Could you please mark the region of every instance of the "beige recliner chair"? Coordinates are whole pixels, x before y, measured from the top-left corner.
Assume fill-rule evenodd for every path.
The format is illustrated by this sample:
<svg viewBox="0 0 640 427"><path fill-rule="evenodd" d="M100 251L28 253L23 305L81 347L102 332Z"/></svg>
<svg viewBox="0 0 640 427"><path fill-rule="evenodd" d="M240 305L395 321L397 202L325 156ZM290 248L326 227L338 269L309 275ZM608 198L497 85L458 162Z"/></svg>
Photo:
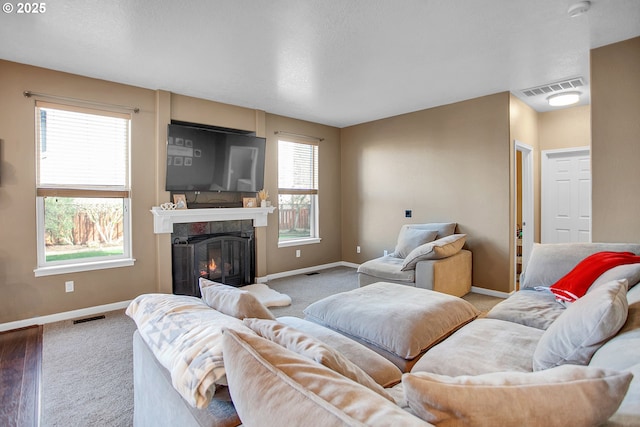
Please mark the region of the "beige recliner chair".
<svg viewBox="0 0 640 427"><path fill-rule="evenodd" d="M458 296L462 296L470 292L472 279L472 253L468 250L462 249L466 241L466 234L455 234L456 223L430 223L428 224L406 224L401 228L394 253L368 261L360 265L358 269L358 282L360 287L379 282L390 282L423 288Z"/></svg>

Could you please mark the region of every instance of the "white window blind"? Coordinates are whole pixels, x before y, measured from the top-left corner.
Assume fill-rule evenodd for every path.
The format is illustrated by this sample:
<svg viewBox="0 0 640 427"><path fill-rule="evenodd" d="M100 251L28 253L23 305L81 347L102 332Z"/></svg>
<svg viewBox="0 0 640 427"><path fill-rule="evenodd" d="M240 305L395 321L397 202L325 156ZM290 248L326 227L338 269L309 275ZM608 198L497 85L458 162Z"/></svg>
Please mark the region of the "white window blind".
<svg viewBox="0 0 640 427"><path fill-rule="evenodd" d="M109 190L129 190L129 145L130 117L125 114L116 113L94 112L90 109L53 105L43 102L36 102L36 117L38 136L38 167L37 184L38 188L63 188Z"/></svg>
<svg viewBox="0 0 640 427"><path fill-rule="evenodd" d="M318 145L297 143L285 141L279 141L278 150L278 168L279 174L278 178L279 182L278 186L281 191L285 189L290 190L305 190L309 194L315 194L318 189Z"/></svg>

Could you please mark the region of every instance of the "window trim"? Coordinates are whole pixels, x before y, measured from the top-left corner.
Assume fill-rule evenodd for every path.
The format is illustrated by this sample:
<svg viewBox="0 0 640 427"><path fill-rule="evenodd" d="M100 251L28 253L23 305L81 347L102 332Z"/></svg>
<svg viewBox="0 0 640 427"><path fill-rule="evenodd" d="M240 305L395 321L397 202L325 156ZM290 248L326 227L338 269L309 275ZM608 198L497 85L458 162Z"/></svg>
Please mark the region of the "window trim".
<svg viewBox="0 0 640 427"><path fill-rule="evenodd" d="M82 263L60 265L54 266L39 267L33 270L35 277L40 277L63 274L104 269L108 269L122 267L133 266L136 260L135 258L129 258L125 259L117 259L105 261L94 261Z"/></svg>
<svg viewBox="0 0 640 427"><path fill-rule="evenodd" d="M312 238L289 239L278 243L278 248L298 246L321 243L322 238L318 237L310 237Z"/></svg>
<svg viewBox="0 0 640 427"><path fill-rule="evenodd" d="M36 100L35 107L36 133L35 137L36 153L36 221L37 267L33 270L36 277L131 266L135 263L136 259L132 257L132 247L133 233L131 221L131 134L132 118L131 114L104 109L89 108L80 106L54 103ZM99 186L88 186L84 188L77 186L56 186L46 185L40 186L40 134L41 118L37 113L41 108L45 108L113 117L128 120L127 162L126 167L127 171L125 187ZM122 220L124 233L123 240L123 254L59 261L46 261L45 230L45 210L44 201L46 197L93 198L111 198L122 199L124 212Z"/></svg>
<svg viewBox="0 0 640 427"><path fill-rule="evenodd" d="M36 196L37 246L37 258L38 266L33 270L36 277L46 276L103 269L114 268L134 265L136 259L132 257L131 251L132 245L131 212L130 208L131 198L123 198L123 229L128 229L129 231L125 244L123 244L124 251L123 255L117 256L85 258L78 259L73 262L63 261L46 262L45 245L44 239L45 235L44 197Z"/></svg>
<svg viewBox="0 0 640 427"><path fill-rule="evenodd" d="M304 237L293 239L281 240L279 231L277 244L278 248L289 247L312 244L317 244L321 242L319 220L319 154L320 148L318 142L302 141L295 138L278 138L278 149L280 146L280 141L285 142L303 145L315 146L317 150L315 163L316 165L315 175L317 178L315 184L317 188L300 189L284 188L278 187L278 191L277 198L281 195L309 195L314 200L312 212L310 214L312 221L311 227L314 235L310 237ZM278 162L278 179L279 181L280 165ZM278 220L278 231L280 224Z"/></svg>

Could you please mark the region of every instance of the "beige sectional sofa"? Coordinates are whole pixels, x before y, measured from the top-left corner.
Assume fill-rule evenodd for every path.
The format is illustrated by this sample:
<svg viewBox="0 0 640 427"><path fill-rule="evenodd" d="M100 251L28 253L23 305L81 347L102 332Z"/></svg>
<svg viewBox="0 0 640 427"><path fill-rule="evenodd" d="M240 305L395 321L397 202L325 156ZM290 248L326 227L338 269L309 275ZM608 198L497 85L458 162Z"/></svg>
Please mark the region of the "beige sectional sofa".
<svg viewBox="0 0 640 427"><path fill-rule="evenodd" d="M139 332L134 335L135 425L232 426L242 422L245 426L320 425L581 425L640 426L640 285L640 263L616 267L601 275L584 297L565 308L548 292L533 288L550 286L574 268L587 255L602 251L630 251L640 255L640 244L582 244L536 245L522 280L523 288L485 314L480 314L461 299L395 284L375 284L312 304L306 311L308 318L244 319L242 328L230 327L221 336L228 389L219 385L208 407L194 409L175 390L169 370L161 364ZM415 301L415 310L407 310L406 319L397 319L398 313L379 309L381 300L395 306L388 293L403 293L402 288L412 293L401 304ZM435 304L421 296L441 299ZM420 305L430 306L423 314L419 309ZM352 318L343 315L352 310ZM439 310L444 303L446 314Z"/></svg>

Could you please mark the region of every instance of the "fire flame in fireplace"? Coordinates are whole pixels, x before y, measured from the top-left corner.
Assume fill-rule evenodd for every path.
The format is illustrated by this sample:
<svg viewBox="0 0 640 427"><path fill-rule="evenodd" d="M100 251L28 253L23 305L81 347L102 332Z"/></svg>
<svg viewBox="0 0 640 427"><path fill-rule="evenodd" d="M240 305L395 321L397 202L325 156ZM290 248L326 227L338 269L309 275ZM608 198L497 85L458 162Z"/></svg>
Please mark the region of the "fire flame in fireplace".
<svg viewBox="0 0 640 427"><path fill-rule="evenodd" d="M217 269L218 268L216 263L214 259L210 259L209 264L209 271L211 272L215 272Z"/></svg>

